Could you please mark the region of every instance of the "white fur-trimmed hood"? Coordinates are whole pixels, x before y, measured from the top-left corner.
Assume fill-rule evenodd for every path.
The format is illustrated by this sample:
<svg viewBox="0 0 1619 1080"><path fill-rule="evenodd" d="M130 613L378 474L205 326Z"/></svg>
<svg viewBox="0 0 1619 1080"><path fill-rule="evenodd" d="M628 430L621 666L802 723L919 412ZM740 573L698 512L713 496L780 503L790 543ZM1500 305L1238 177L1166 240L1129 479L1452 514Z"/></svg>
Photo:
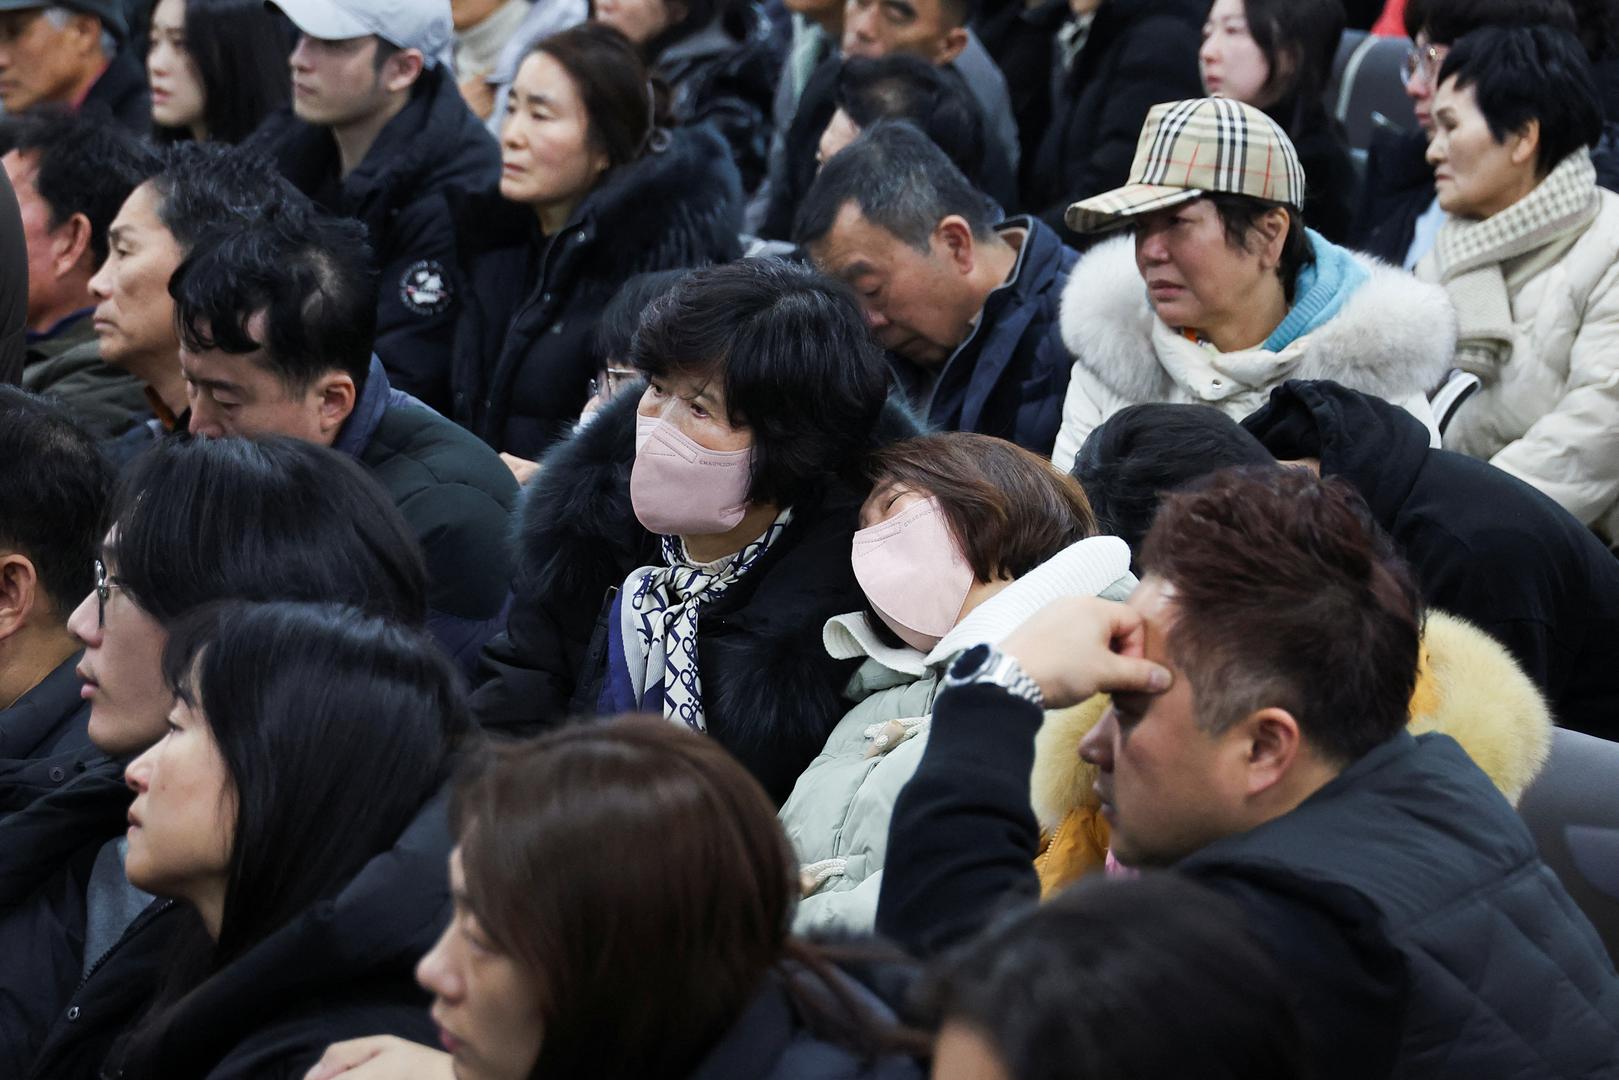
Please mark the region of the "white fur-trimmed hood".
<svg viewBox="0 0 1619 1080"><path fill-rule="evenodd" d="M1276 378L1327 379L1394 402L1435 389L1452 363L1456 333L1455 316L1444 289L1359 252L1352 256L1370 274L1329 321L1305 337L1298 361ZM1135 262L1132 237L1123 236L1099 245L1082 258L1071 273L1062 298L1059 329L1078 366L1127 403L1160 402L1190 399L1160 362L1153 341L1154 316Z"/></svg>

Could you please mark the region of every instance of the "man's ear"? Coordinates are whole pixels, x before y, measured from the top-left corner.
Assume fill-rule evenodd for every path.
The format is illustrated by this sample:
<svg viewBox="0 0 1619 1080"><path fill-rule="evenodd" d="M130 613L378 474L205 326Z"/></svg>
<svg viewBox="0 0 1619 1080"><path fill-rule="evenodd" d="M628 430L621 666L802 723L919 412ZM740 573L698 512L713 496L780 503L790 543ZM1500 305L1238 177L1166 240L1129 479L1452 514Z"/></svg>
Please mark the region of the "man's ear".
<svg viewBox="0 0 1619 1080"><path fill-rule="evenodd" d="M972 229L968 222L958 215L947 215L935 228L933 238L936 249L947 255L958 271L963 275L970 273L976 264L976 247Z"/></svg>
<svg viewBox="0 0 1619 1080"><path fill-rule="evenodd" d="M933 59L934 66L943 66L952 62L959 57L966 47L969 41L968 32L965 27L956 27L946 33Z"/></svg>
<svg viewBox="0 0 1619 1080"><path fill-rule="evenodd" d="M318 379L310 392L317 400L319 431L330 440L335 439L337 432L353 411L357 398L357 389L352 376L345 372L332 372Z"/></svg>
<svg viewBox="0 0 1619 1080"><path fill-rule="evenodd" d="M1272 789L1287 776L1302 750L1302 735L1297 721L1286 709L1267 707L1251 714L1241 722L1246 752L1246 790L1251 798Z"/></svg>
<svg viewBox="0 0 1619 1080"><path fill-rule="evenodd" d="M51 233L51 264L58 278L71 274L84 259L88 274L93 274L96 268L92 245L93 228L87 216L81 212L72 215Z"/></svg>
<svg viewBox="0 0 1619 1080"><path fill-rule="evenodd" d="M40 586L36 569L31 561L21 553L11 552L0 556L0 641L8 638L33 622L37 607L48 606L49 601Z"/></svg>
<svg viewBox="0 0 1619 1080"><path fill-rule="evenodd" d="M395 93L408 90L420 77L426 66L424 54L418 49L403 49L390 56L384 63L379 79L385 89L391 93Z"/></svg>

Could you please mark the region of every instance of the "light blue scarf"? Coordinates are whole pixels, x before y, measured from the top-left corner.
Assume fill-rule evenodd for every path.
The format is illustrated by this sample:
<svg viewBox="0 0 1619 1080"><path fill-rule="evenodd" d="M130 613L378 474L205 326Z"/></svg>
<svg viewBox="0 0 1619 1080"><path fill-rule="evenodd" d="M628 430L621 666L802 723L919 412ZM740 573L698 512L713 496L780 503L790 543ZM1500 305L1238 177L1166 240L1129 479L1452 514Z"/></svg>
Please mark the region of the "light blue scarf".
<svg viewBox="0 0 1619 1080"><path fill-rule="evenodd" d="M1314 331L1338 314L1350 295L1369 279L1369 272L1348 250L1331 243L1313 230L1306 231L1315 256L1315 263L1300 271L1297 277L1294 306L1261 347L1264 351L1279 352L1295 341Z"/></svg>

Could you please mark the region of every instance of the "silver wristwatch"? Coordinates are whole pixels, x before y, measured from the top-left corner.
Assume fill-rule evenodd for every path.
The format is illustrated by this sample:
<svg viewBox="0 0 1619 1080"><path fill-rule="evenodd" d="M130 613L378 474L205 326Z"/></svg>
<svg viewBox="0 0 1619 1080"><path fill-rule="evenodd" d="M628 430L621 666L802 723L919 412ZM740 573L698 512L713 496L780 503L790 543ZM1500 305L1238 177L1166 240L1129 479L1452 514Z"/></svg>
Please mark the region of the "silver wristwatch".
<svg viewBox="0 0 1619 1080"><path fill-rule="evenodd" d="M1039 708L1044 708L1043 696L1038 684L1025 673L1015 658L1000 652L987 644L980 644L965 651L951 664L943 681L942 691L960 686L977 685L995 685Z"/></svg>

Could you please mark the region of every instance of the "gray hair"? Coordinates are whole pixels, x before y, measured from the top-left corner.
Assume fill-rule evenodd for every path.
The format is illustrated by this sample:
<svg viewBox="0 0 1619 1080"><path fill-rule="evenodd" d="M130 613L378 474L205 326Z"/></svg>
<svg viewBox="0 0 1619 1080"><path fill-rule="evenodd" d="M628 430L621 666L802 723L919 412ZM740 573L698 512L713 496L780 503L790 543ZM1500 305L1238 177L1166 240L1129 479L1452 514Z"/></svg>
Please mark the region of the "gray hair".
<svg viewBox="0 0 1619 1080"><path fill-rule="evenodd" d="M51 6L44 9L42 13L55 29L64 30L75 15L88 13L75 11L59 6ZM99 43L101 52L104 58L111 59L119 49L116 38L102 26Z"/></svg>
<svg viewBox="0 0 1619 1080"><path fill-rule="evenodd" d="M800 207L794 232L795 243L807 247L825 238L843 207L852 200L869 221L924 253L930 251L930 239L939 222L952 215L965 219L977 241L988 240L995 224L987 200L929 138L907 121L885 120L870 125L850 145L826 162Z"/></svg>

